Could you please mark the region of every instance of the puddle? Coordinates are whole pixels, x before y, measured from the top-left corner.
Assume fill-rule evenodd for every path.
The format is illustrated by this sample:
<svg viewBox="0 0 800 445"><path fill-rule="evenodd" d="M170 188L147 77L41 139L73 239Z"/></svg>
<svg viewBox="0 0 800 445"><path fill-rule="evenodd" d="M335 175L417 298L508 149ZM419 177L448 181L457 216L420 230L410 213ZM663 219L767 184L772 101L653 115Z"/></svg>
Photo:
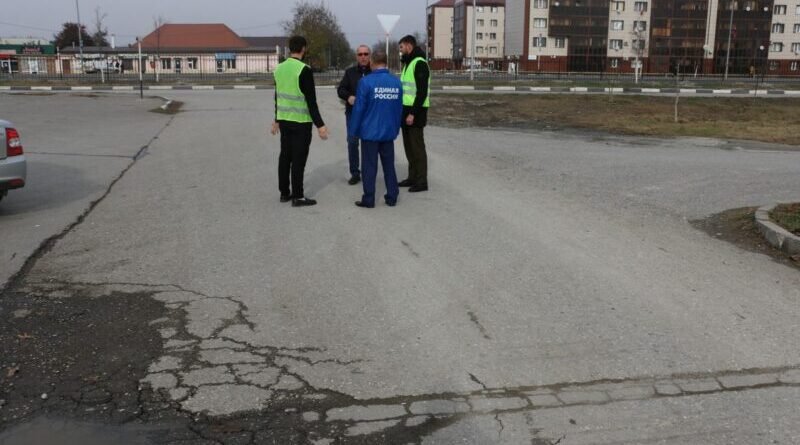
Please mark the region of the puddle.
<svg viewBox="0 0 800 445"><path fill-rule="evenodd" d="M110 444L119 445L150 445L154 443L147 439L146 433L152 431L152 428L141 426L112 426L48 418L42 417L21 425L16 426L0 434L0 445L106 445Z"/></svg>

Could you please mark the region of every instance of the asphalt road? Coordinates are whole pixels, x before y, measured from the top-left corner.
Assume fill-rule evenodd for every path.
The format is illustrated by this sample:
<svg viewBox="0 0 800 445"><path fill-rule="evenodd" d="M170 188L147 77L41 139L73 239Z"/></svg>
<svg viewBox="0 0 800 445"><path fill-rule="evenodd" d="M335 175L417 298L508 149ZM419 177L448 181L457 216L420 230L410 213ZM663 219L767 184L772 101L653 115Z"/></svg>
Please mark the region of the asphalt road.
<svg viewBox="0 0 800 445"><path fill-rule="evenodd" d="M126 97L98 97L92 94L78 95L54 95L50 93L0 94L3 118L12 121L20 132L28 165L27 183L24 188L12 191L0 204L0 222L2 229L0 248L0 286L4 285L44 240L63 230L107 191L109 185L131 162L142 147L146 146L169 117L145 112L160 105L163 101L153 98L139 102Z"/></svg>
<svg viewBox="0 0 800 445"><path fill-rule="evenodd" d="M187 103L174 118L146 113L136 98L78 99L56 96L13 99L26 107L29 100L48 101L40 118L53 123L75 101L92 101L92 111L115 120L111 111L122 105L136 115L137 132L111 124L62 126L59 141L78 135L101 154L117 140L113 153L134 154L152 139L147 150L87 215L35 261L20 279L18 290L36 295L108 299L143 294L165 304L165 317L141 320L142 329L156 326L164 340L162 356L150 364L142 385L183 412L218 419L267 419L278 406L294 423L275 443L523 443L527 444L640 443L796 443L800 441L800 351L797 347L800 283L797 271L694 230L688 221L730 208L799 199L800 152L779 146L698 139L631 138L582 133L428 128L430 192L401 195L397 207L355 208L361 188L348 186L343 111L331 90L322 90L320 106L333 135L327 142L314 138L306 174L306 194L319 200L319 206L299 209L278 202L277 178L278 138L267 135L272 92L171 92L169 96ZM104 175L92 181L96 188L71 210L73 218L132 160L119 158L97 167L78 157L76 168ZM0 227L3 258L14 220L4 214ZM31 221L51 220L59 211L42 204ZM57 234L70 219L67 209L45 232ZM406 162L398 143L398 177L405 177ZM24 194L11 195L8 205L20 205ZM243 427L258 444L258 428Z"/></svg>

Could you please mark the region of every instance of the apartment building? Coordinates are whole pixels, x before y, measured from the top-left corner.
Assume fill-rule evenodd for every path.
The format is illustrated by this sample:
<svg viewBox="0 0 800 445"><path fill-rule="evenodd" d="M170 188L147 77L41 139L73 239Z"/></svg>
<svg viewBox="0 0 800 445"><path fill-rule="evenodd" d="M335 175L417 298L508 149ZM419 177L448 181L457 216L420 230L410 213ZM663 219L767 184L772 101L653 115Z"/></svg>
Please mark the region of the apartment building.
<svg viewBox="0 0 800 445"><path fill-rule="evenodd" d="M677 72L688 74L724 74L727 69L730 74L800 75L800 0L506 0L506 20L505 51L507 60L517 62L522 71L568 71L631 72L639 63L644 72L658 73Z"/></svg>
<svg viewBox="0 0 800 445"><path fill-rule="evenodd" d="M428 6L427 11L428 56L432 69L453 69L452 57L453 51L453 13L455 0L442 0Z"/></svg>
<svg viewBox="0 0 800 445"><path fill-rule="evenodd" d="M453 41L451 57L456 68L468 68L471 60L475 60L475 65L479 67L502 69L505 58L505 0L477 0L474 9L472 0L455 0L453 7ZM475 54L473 56L473 38Z"/></svg>

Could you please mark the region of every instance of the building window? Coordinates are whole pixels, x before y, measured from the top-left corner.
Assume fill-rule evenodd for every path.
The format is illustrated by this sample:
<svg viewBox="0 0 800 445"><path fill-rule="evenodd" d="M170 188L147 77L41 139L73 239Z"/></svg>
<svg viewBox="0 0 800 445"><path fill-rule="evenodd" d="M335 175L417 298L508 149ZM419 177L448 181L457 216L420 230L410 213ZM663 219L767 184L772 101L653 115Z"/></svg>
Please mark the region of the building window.
<svg viewBox="0 0 800 445"><path fill-rule="evenodd" d="M624 21L620 20L612 20L611 23L611 29L616 31L620 30L624 30Z"/></svg>
<svg viewBox="0 0 800 445"><path fill-rule="evenodd" d="M619 59L615 58L611 58L613 59L610 59L610 67L613 68L618 68L619 64Z"/></svg>
<svg viewBox="0 0 800 445"><path fill-rule="evenodd" d="M647 22L645 21L634 21L633 26L633 30L643 32L647 30Z"/></svg>
<svg viewBox="0 0 800 445"><path fill-rule="evenodd" d="M548 0L534 0L534 8L539 9L544 9L548 8Z"/></svg>
<svg viewBox="0 0 800 445"><path fill-rule="evenodd" d="M800 33L800 24L795 24L793 28L793 32L796 33Z"/></svg>
<svg viewBox="0 0 800 445"><path fill-rule="evenodd" d="M479 32L477 33L476 34L476 40L483 40L483 33Z"/></svg>
<svg viewBox="0 0 800 445"><path fill-rule="evenodd" d="M634 3L634 11L642 13L647 11L647 3L645 2L638 2L638 1Z"/></svg>
<svg viewBox="0 0 800 445"><path fill-rule="evenodd" d="M638 50L644 50L646 47L646 40L642 39L636 39L632 40L632 48Z"/></svg>
<svg viewBox="0 0 800 445"><path fill-rule="evenodd" d="M489 39L492 40L497 40L497 34L495 33L490 33L489 35Z"/></svg>
<svg viewBox="0 0 800 445"><path fill-rule="evenodd" d="M165 70L168 70L172 68L172 59L170 58L165 58L161 59L161 68Z"/></svg>
<svg viewBox="0 0 800 445"><path fill-rule="evenodd" d="M187 59L187 69L194 70L198 69L198 58L192 57L188 58Z"/></svg>
<svg viewBox="0 0 800 445"><path fill-rule="evenodd" d="M773 52L782 52L783 50L783 43L779 42L775 42L770 45L770 51Z"/></svg>
<svg viewBox="0 0 800 445"><path fill-rule="evenodd" d="M779 66L779 62L775 60L771 60L769 64L769 69L770 71L774 71L778 70Z"/></svg>
<svg viewBox="0 0 800 445"><path fill-rule="evenodd" d="M615 50L621 50L623 46L623 40L619 39L610 39L609 42L610 42L609 47L610 49Z"/></svg>
<svg viewBox="0 0 800 445"><path fill-rule="evenodd" d="M546 28L547 26L547 19L543 18L535 18L534 21L534 28Z"/></svg>
<svg viewBox="0 0 800 445"><path fill-rule="evenodd" d="M562 37L557 37L556 39L555 37L554 46L557 48L565 48L566 43L566 39Z"/></svg>
<svg viewBox="0 0 800 445"><path fill-rule="evenodd" d="M479 13L483 13L484 11L484 7L482 6L477 6L476 9L477 7L477 12Z"/></svg>
<svg viewBox="0 0 800 445"><path fill-rule="evenodd" d="M483 27L484 25L484 19L478 19L477 18L476 23L478 27Z"/></svg>
<svg viewBox="0 0 800 445"><path fill-rule="evenodd" d="M800 16L800 5L797 5L796 7L796 11L795 15L796 15Z"/></svg>
<svg viewBox="0 0 800 445"><path fill-rule="evenodd" d="M495 6L491 6L493 7L490 7L490 11L491 13L495 13L499 12L499 8Z"/></svg>
<svg viewBox="0 0 800 445"><path fill-rule="evenodd" d="M774 23L772 27L772 33L777 33L781 34L784 33L785 27L785 25L781 23Z"/></svg>
<svg viewBox="0 0 800 445"><path fill-rule="evenodd" d="M490 47L489 50L489 54L494 54L495 56L498 52L498 51L497 47Z"/></svg>
<svg viewBox="0 0 800 445"><path fill-rule="evenodd" d="M499 24L497 19L491 19L490 22L490 26L493 27L498 27Z"/></svg>
<svg viewBox="0 0 800 445"><path fill-rule="evenodd" d="M800 54L800 43L792 43L791 49L792 53L796 54Z"/></svg>
<svg viewBox="0 0 800 445"><path fill-rule="evenodd" d="M484 52L484 47L480 46L477 46L476 49L476 54L483 54Z"/></svg>
<svg viewBox="0 0 800 445"><path fill-rule="evenodd" d="M612 1L612 10L620 12L625 11L625 2L623 1Z"/></svg>
<svg viewBox="0 0 800 445"><path fill-rule="evenodd" d="M786 15L787 10L787 6L785 5L775 5L774 8L774 15Z"/></svg>
<svg viewBox="0 0 800 445"><path fill-rule="evenodd" d="M789 66L790 71L798 71L798 70L800 63L797 61L793 61L791 62L790 63L790 68Z"/></svg>
<svg viewBox="0 0 800 445"><path fill-rule="evenodd" d="M533 40L532 46L541 48L546 47L547 38L545 37L534 37Z"/></svg>

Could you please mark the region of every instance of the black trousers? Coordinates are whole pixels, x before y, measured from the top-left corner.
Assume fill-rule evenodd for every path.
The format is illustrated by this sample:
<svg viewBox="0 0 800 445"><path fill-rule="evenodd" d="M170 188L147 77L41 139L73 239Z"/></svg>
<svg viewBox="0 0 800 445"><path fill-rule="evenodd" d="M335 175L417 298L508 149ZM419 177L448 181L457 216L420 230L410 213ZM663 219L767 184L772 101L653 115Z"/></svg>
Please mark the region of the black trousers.
<svg viewBox="0 0 800 445"><path fill-rule="evenodd" d="M283 121L278 121L281 135L281 147L279 159L279 188L281 195L292 195L295 199L304 197L303 183L304 179L304 171L309 153L310 144L312 139L312 123L299 123Z"/></svg>
<svg viewBox="0 0 800 445"><path fill-rule="evenodd" d="M424 128L403 125L402 128L403 141L405 152L408 162L408 178L416 185L427 185L427 157L424 136Z"/></svg>

